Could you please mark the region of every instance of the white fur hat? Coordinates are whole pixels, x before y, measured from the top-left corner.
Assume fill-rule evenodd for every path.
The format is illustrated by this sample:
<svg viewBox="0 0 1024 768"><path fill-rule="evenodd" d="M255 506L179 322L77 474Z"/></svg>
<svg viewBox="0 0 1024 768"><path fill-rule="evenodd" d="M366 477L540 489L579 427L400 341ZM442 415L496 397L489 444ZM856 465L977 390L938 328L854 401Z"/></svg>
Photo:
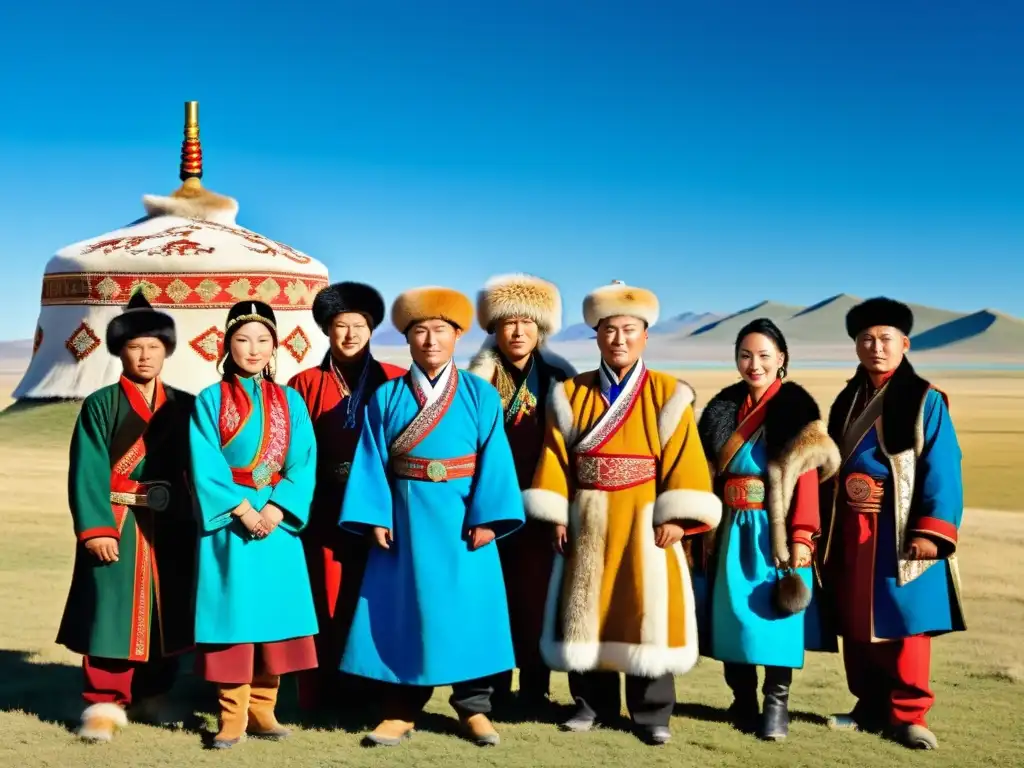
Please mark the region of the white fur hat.
<svg viewBox="0 0 1024 768"><path fill-rule="evenodd" d="M659 303L657 298L650 290L629 286L617 280L608 285L601 286L590 293L583 301L583 313L585 322L589 327L596 328L602 319L618 316L636 317L646 322L649 328L656 323L659 315Z"/></svg>

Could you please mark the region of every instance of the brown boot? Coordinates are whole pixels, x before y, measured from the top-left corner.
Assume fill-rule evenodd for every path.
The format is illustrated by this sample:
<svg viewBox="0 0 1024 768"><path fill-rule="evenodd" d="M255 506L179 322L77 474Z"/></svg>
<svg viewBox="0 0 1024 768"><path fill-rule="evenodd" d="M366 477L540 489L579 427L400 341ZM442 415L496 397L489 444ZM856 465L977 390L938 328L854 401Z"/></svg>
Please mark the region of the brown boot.
<svg viewBox="0 0 1024 768"><path fill-rule="evenodd" d="M275 710L280 684L280 676L272 675L261 675L253 678L249 703L249 721L248 734L262 738L278 740L286 738L291 734L290 730L280 725L275 716Z"/></svg>
<svg viewBox="0 0 1024 768"><path fill-rule="evenodd" d="M500 742L500 737L487 716L481 713L477 713L467 716L460 716L460 723L467 738L479 746L497 746Z"/></svg>
<svg viewBox="0 0 1024 768"><path fill-rule="evenodd" d="M369 745L384 746L397 746L404 740L411 737L414 726L414 722L394 719L389 719L381 722L373 732L364 737L364 743Z"/></svg>
<svg viewBox="0 0 1024 768"><path fill-rule="evenodd" d="M115 731L126 726L128 721L125 710L116 703L100 703L91 705L84 710L81 717L81 725L77 732L78 737L84 741L95 742L108 742L112 740Z"/></svg>
<svg viewBox="0 0 1024 768"><path fill-rule="evenodd" d="M214 738L211 748L218 749L227 749L232 747L240 741L246 730L248 719L248 713L250 694L250 685L246 684L240 686L218 685L220 710L220 729Z"/></svg>

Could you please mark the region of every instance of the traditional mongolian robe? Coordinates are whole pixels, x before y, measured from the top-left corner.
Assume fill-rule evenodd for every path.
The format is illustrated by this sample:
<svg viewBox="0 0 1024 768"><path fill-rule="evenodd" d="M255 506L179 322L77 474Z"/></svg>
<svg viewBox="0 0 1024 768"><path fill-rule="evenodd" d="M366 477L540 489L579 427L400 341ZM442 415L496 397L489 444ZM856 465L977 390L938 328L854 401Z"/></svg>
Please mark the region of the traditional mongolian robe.
<svg viewBox="0 0 1024 768"><path fill-rule="evenodd" d="M317 651L320 667L317 676L337 672L355 607L369 546L367 538L340 531L338 519L364 414L366 401L380 385L405 373L404 369L375 360L367 353L354 368L343 370L328 352L320 365L297 374L289 383L304 400L312 421L317 443L316 485L308 525L302 536L318 620ZM317 683L305 677L299 681L301 696L305 703L312 705Z"/></svg>
<svg viewBox="0 0 1024 768"><path fill-rule="evenodd" d="M298 393L261 377L233 377L203 390L198 397L191 427L192 467L200 527L195 629L195 642L201 646L204 676L215 683L247 683L257 654L269 674L278 675L316 667L312 636L317 633L317 620L300 535L308 521L316 471L316 444L307 409ZM276 530L263 539L253 539L232 513L246 499L257 512L271 502L285 513Z"/></svg>
<svg viewBox="0 0 1024 768"><path fill-rule="evenodd" d="M700 417L699 432L715 476L715 491L723 500L724 518L715 536L706 562L696 564L711 576L709 636L705 638L705 653L726 663L802 668L805 648L820 649L822 644L815 580L811 566L795 570L814 596L807 610L785 617L775 608L774 589L783 572L779 567L791 561L791 544L802 543L812 551L820 531L819 498L819 470L827 478L838 469L839 456L812 397L798 385L777 380L754 406L744 381L728 387L710 401Z"/></svg>
<svg viewBox="0 0 1024 768"><path fill-rule="evenodd" d="M823 569L835 604L838 629L844 640L844 653L850 690L859 699L855 714L868 720L889 718L891 724L925 724L925 716L934 699L929 687L930 636L965 629L956 552L963 509L961 454L945 396L915 373L906 359L877 392L861 368L832 405L828 430L841 449L842 466L836 481L823 487L823 509L827 512ZM938 544L938 560L906 560L905 553L911 538L924 536Z"/></svg>
<svg viewBox="0 0 1024 768"><path fill-rule="evenodd" d="M135 385L123 376L118 383L102 388L84 400L71 442L68 493L75 533L78 540L72 583L56 642L85 657L86 699L92 703L130 704L133 672L137 665L188 651L193 646L192 613L196 533L187 483L188 420L194 398L157 382L152 408ZM86 541L102 536L118 539L119 559L106 565L83 547ZM151 693L163 693L173 683L173 669L164 669L153 683ZM135 679L137 694L148 688Z"/></svg>
<svg viewBox="0 0 1024 768"><path fill-rule="evenodd" d="M504 414L504 426L511 448L520 490L529 489L542 451L544 441L545 405L552 388L574 373L568 362L545 350L535 353L525 369L521 371L506 361L495 347L488 345L471 362L470 371L494 385L501 398ZM547 690L548 671L539 652L546 595L554 558L549 523L529 518L522 528L498 543L507 594L516 665L520 670L521 689L526 675L543 676L545 681L531 681Z"/></svg>
<svg viewBox="0 0 1024 768"><path fill-rule="evenodd" d="M690 386L667 375L648 370L640 359L621 382L605 367L579 375L552 389L544 448L531 489L523 493L529 517L570 527L568 556L556 558L547 599L542 645L543 657L552 668L569 671L612 670L650 679L688 671L698 658L697 624L690 572L680 544L662 550L655 543L654 526L677 521L689 536L717 527L723 505L714 494L692 409L694 394Z"/></svg>
<svg viewBox="0 0 1024 768"><path fill-rule="evenodd" d="M462 375L451 362L433 383L417 365L405 376L382 385L369 401L339 522L349 530L366 534L374 527L388 528L394 537L389 550L375 546L369 556L350 635L341 664L341 671L385 682L434 687L482 678L513 668L514 661L505 591L497 546L493 542L471 552L466 532L477 525L491 527L499 539L521 526L524 518L511 452L505 435L502 405L495 389L475 376Z"/></svg>

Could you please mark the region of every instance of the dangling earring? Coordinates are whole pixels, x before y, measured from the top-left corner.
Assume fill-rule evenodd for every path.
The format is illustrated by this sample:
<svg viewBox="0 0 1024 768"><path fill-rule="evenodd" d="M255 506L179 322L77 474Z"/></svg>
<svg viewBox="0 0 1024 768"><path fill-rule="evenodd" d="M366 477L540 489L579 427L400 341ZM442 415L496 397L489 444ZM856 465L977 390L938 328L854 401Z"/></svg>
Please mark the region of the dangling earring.
<svg viewBox="0 0 1024 768"><path fill-rule="evenodd" d="M278 351L276 346L272 354L272 357L267 367L269 373L268 377L272 382L276 374L277 366L277 355Z"/></svg>
<svg viewBox="0 0 1024 768"><path fill-rule="evenodd" d="M778 369L777 376L781 380L785 378L787 374L786 368L787 367L783 366Z"/></svg>

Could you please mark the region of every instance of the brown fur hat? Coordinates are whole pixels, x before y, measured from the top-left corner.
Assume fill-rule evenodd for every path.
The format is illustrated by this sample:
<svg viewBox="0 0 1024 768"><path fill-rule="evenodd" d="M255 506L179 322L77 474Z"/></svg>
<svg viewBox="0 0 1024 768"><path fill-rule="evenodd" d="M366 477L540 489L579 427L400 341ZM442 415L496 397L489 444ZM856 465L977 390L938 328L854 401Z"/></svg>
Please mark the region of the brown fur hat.
<svg viewBox="0 0 1024 768"><path fill-rule="evenodd" d="M397 298L391 307L391 320L396 329L404 335L414 323L429 319L439 319L444 320L464 332L471 327L473 320L473 306L471 300L463 294L453 289L435 286L427 286L406 291Z"/></svg>
<svg viewBox="0 0 1024 768"><path fill-rule="evenodd" d="M562 313L561 297L556 286L540 278L520 273L497 276L488 281L477 297L477 316L480 326L489 333L493 333L495 324L504 318L513 317L527 317L535 321L542 335L549 336L557 333L561 329Z"/></svg>
<svg viewBox="0 0 1024 768"><path fill-rule="evenodd" d="M585 323L590 327L596 329L602 319L618 316L636 317L644 321L648 327L655 325L659 315L659 303L657 298L651 291L641 288L629 286L617 280L609 284L596 289L585 298L583 304L583 312Z"/></svg>

